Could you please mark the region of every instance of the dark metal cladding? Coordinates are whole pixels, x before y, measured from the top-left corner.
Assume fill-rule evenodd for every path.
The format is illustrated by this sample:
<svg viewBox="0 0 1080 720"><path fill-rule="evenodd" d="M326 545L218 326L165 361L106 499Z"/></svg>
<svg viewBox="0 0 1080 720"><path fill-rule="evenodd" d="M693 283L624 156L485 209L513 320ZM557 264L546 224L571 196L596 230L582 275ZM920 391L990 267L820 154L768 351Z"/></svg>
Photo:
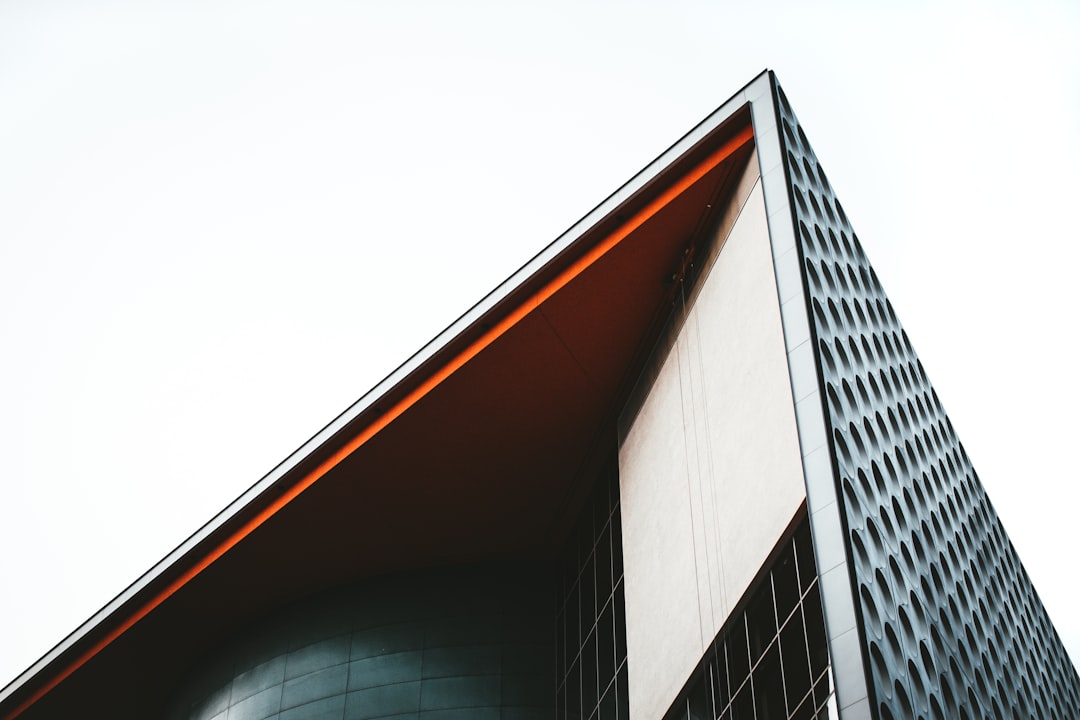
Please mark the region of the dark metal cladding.
<svg viewBox="0 0 1080 720"><path fill-rule="evenodd" d="M845 531L875 714L882 718L1080 717L1080 680L962 446L780 87L773 85L808 308Z"/></svg>

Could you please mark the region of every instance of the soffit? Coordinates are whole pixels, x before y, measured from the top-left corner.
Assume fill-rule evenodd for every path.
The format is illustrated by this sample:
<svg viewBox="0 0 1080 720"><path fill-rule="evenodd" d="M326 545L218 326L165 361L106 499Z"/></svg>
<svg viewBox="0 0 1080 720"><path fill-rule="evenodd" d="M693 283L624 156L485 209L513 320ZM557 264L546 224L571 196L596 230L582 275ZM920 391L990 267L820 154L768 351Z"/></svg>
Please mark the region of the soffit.
<svg viewBox="0 0 1080 720"><path fill-rule="evenodd" d="M179 562L159 573L156 584L175 583L159 600L127 628L124 610L146 600L137 596L53 664L69 675L22 717L53 717L89 707L110 708L112 717L134 716L162 698L183 671L241 625L301 595L371 575L498 554L543 560L555 545L596 446L609 434L614 445L614 419L667 313L677 285L672 282L701 231L715 216L750 153L750 142L736 143L722 161L702 171L659 207L654 201L738 132L748 139L748 116L738 112L580 236L578 240L522 282L422 364L295 465L276 485L285 493L292 481L322 466L318 480L270 513L268 495L237 512ZM261 512L264 518L234 544L205 561L221 535L233 532ZM492 339L436 383L429 381L484 336ZM346 454L340 447L377 421L386 423ZM583 258L617 234L619 240L585 264ZM404 407L389 422L377 420L393 407ZM86 655L92 642L103 646ZM645 217L628 231L626 223Z"/></svg>

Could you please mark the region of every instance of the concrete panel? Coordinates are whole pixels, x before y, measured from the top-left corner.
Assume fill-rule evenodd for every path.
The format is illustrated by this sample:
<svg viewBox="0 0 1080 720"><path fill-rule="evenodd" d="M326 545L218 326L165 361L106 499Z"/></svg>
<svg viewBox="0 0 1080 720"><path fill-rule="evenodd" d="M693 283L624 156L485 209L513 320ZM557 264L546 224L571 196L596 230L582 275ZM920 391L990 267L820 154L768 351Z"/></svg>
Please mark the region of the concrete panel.
<svg viewBox="0 0 1080 720"><path fill-rule="evenodd" d="M620 473L627 644L631 718L659 718L702 653L702 637L691 499L687 475L688 471L679 366L682 343L677 343L639 412L638 425L649 432L631 433L620 452ZM646 683L632 678L650 678ZM649 422L664 419L668 422Z"/></svg>
<svg viewBox="0 0 1080 720"><path fill-rule="evenodd" d="M722 247L687 305L677 335L665 356L652 360L659 367L620 449L620 460L631 720L650 720L663 715L806 497L766 215L756 165L752 162L718 231L716 246Z"/></svg>
<svg viewBox="0 0 1080 720"><path fill-rule="evenodd" d="M700 337L701 361L707 375L708 434L713 488L719 499L719 514L714 520L723 567L722 584L727 606L707 636L713 638L733 605L743 594L805 497L796 425L764 207L760 185L753 192L704 285L693 312L700 315L699 326L704 329Z"/></svg>

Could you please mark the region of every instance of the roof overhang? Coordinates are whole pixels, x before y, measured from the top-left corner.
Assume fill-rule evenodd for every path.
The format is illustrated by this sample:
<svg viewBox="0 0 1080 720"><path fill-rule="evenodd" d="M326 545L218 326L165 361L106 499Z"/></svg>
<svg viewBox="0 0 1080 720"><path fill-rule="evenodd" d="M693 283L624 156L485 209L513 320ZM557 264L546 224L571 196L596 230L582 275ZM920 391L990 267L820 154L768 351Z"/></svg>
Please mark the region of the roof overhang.
<svg viewBox="0 0 1080 720"><path fill-rule="evenodd" d="M750 112L739 93L576 224L20 676L0 692L0 718L49 717L106 706L113 717L131 717L166 698L178 676L239 626L300 596L370 576L422 566L463 562L502 553L545 559L560 540L599 447L615 448L615 419L670 310L681 274L718 216L754 146Z"/></svg>

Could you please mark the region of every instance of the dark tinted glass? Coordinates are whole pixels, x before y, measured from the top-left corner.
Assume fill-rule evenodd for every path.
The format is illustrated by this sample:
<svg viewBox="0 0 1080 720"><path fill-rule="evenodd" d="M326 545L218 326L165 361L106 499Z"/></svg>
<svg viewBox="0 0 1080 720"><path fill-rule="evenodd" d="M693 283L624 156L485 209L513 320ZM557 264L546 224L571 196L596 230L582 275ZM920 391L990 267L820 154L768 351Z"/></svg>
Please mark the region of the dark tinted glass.
<svg viewBox="0 0 1080 720"><path fill-rule="evenodd" d="M619 518L617 460L613 455L601 476L594 484L590 496L582 507L563 553L560 581L563 587L560 652L558 690L566 699L566 719L628 719L625 682L626 646L624 599L622 588L621 526Z"/></svg>
<svg viewBox="0 0 1080 720"><path fill-rule="evenodd" d="M789 545L777 562L772 571L772 577L778 622L782 624L787 618L798 603L801 596L795 562L794 547Z"/></svg>
<svg viewBox="0 0 1080 720"><path fill-rule="evenodd" d="M787 720L824 718L832 689L828 671L828 658L817 578L806 573L814 567L811 560L802 562L800 553L813 551L810 547L799 550L799 542L809 542L805 515L791 537L779 543L771 555L776 558L772 565L762 569L750 588L754 589L737 604L740 609L728 619L676 701L665 716L665 720L709 717L714 720L773 719Z"/></svg>
<svg viewBox="0 0 1080 720"><path fill-rule="evenodd" d="M755 700L755 715L758 720L785 720L787 717L784 696L784 681L781 672L780 654L778 645L774 643L770 647L755 670L753 676Z"/></svg>
<svg viewBox="0 0 1080 720"><path fill-rule="evenodd" d="M785 691L788 708L795 709L811 689L811 680L807 649L802 616L802 612L795 612L780 634L780 647L784 671Z"/></svg>
<svg viewBox="0 0 1080 720"><path fill-rule="evenodd" d="M766 582L762 584L754 594L746 611L747 628L751 663L756 663L765 651L769 644L776 635L777 630L771 585L766 577Z"/></svg>

